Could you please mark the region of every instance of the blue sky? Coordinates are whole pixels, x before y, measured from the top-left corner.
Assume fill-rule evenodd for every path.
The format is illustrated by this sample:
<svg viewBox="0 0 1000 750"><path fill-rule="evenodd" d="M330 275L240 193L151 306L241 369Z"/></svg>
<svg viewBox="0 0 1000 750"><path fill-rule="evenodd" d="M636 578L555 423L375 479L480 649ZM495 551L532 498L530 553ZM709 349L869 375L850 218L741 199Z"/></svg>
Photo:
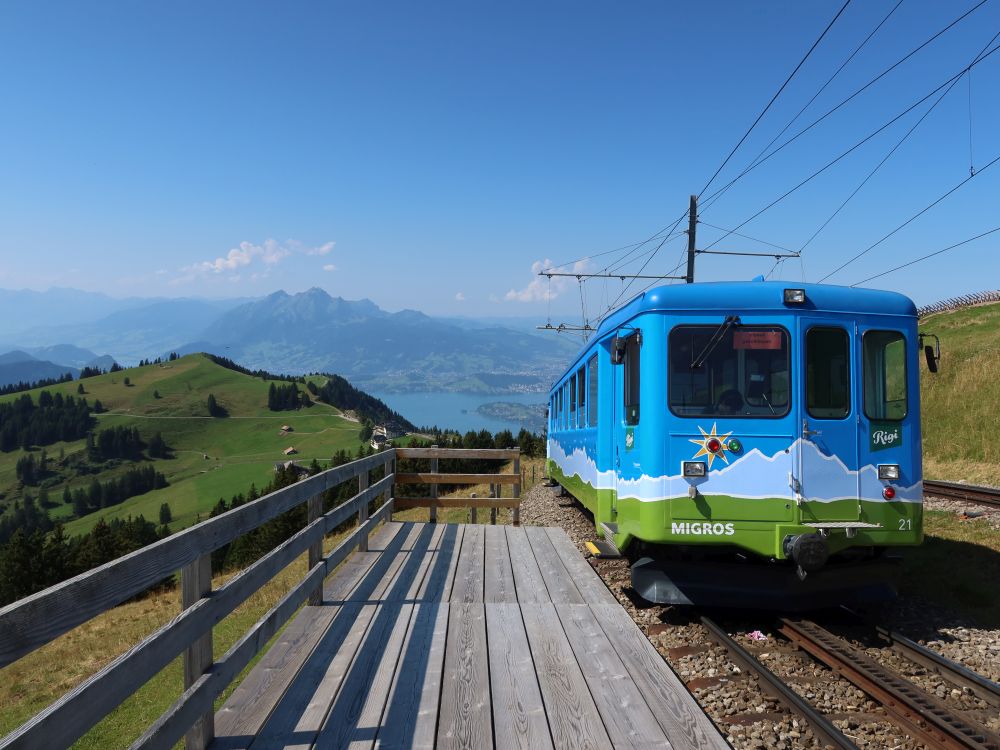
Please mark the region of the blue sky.
<svg viewBox="0 0 1000 750"><path fill-rule="evenodd" d="M11 2L0 5L0 288L68 286L123 296L245 296L318 287L348 298L368 297L387 309L416 308L435 314L537 316L579 322L582 298L576 282L537 283L532 267L574 261L641 240L674 223L843 3L835 2L574 3L75 3ZM1000 51L972 69L971 89L964 78L804 253L773 271L783 279L816 281L969 176L971 162L978 169L1000 154ZM746 177L702 213L703 222L731 229L960 70L1000 31L1000 0L990 0L941 38ZM1000 225L1000 165L979 174L942 203L827 281L848 284ZM797 251L926 109L928 102L739 231ZM706 194L726 184L776 135L898 1L854 0ZM787 132L793 134L978 2L903 0L888 21ZM869 284L903 291L921 303L1000 285L1000 232ZM773 269L770 258L699 257L699 280L747 279ZM623 291L616 280L589 282L582 291L591 318ZM680 261L684 239L666 243L642 272L666 274ZM718 248L760 251L768 247L731 235ZM705 248L723 233L703 223L698 244ZM576 266L594 272L616 257L613 253Z"/></svg>

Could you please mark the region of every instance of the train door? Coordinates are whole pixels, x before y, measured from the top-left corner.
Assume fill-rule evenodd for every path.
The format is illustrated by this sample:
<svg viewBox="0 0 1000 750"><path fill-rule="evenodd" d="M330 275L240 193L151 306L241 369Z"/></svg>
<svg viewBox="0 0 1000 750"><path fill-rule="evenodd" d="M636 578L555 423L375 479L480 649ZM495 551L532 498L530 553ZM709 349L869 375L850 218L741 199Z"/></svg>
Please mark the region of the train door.
<svg viewBox="0 0 1000 750"><path fill-rule="evenodd" d="M629 335L622 335L621 331L612 344L612 367L614 388L612 437L614 461L615 493L612 509L613 514L617 513L619 495L626 493L629 480L638 479L639 464L636 437L640 418L639 387L640 358L641 342L639 332L633 332Z"/></svg>
<svg viewBox="0 0 1000 750"><path fill-rule="evenodd" d="M852 402L857 389L852 386L852 380L859 369L857 363L852 361L855 356L853 322L849 328L835 321L801 318L800 322L802 371L801 386L804 391L799 399L801 438L798 445L799 491L802 498L802 521L854 521L860 518L858 466L859 451L858 426L858 404Z"/></svg>

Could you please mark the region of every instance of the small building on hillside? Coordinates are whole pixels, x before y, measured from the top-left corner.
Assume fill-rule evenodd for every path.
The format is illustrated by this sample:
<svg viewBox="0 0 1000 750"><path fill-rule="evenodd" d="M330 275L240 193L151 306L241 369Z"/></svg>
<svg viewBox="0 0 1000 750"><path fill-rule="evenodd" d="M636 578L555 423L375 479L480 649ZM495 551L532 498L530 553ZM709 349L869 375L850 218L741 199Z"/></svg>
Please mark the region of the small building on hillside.
<svg viewBox="0 0 1000 750"><path fill-rule="evenodd" d="M284 456L285 455L292 455L297 453L297 451L294 447L290 446L283 451Z"/></svg>
<svg viewBox="0 0 1000 750"><path fill-rule="evenodd" d="M274 463L274 471L277 472L283 470L293 470L299 480L309 475L309 470L295 461L285 461L283 462Z"/></svg>
<svg viewBox="0 0 1000 750"><path fill-rule="evenodd" d="M388 446L391 442L386 438L385 434L373 432L370 442L370 446L375 450L381 450Z"/></svg>

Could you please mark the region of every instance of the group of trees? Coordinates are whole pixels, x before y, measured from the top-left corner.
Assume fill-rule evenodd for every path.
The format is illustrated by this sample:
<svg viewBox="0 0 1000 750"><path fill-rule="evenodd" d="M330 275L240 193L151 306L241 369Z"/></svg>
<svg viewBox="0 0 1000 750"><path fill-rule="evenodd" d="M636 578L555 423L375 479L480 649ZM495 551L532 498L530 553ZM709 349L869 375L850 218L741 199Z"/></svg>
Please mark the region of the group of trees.
<svg viewBox="0 0 1000 750"><path fill-rule="evenodd" d="M47 533L48 529L22 527L15 530L0 550L0 606L24 597L155 542L170 534L165 526L158 527L141 515L136 518L100 520L90 533L75 537L68 537L60 524Z"/></svg>
<svg viewBox="0 0 1000 750"><path fill-rule="evenodd" d="M74 376L68 372L56 378L44 378L31 382L21 382L9 384L0 387L0 396L51 386L72 381Z"/></svg>
<svg viewBox="0 0 1000 750"><path fill-rule="evenodd" d="M46 451L42 450L37 460L33 453L27 453L16 461L16 477L22 484L30 486L37 486L48 472L48 459Z"/></svg>
<svg viewBox="0 0 1000 750"><path fill-rule="evenodd" d="M9 402L0 403L0 452L10 452L19 448L27 450L34 446L44 446L60 441L69 441L83 438L94 423L91 410L85 399L65 396L57 392L54 396L48 391L41 391L37 406L29 394L25 394Z"/></svg>
<svg viewBox="0 0 1000 750"><path fill-rule="evenodd" d="M304 407L312 407L312 402L307 393L299 390L296 383L293 382L287 385L277 385L271 383L268 390L268 409L274 411L294 410Z"/></svg>
<svg viewBox="0 0 1000 750"><path fill-rule="evenodd" d="M306 387L319 399L342 410L350 410L356 412L358 416L373 423L390 425L401 431L414 431L415 426L380 400L354 387L344 378L338 375L324 374L326 380L324 384L318 387L310 381Z"/></svg>
<svg viewBox="0 0 1000 750"><path fill-rule="evenodd" d="M73 491L66 487L63 493L63 502L73 505L74 513L78 518L96 510L119 504L130 498L150 491L168 486L168 482L163 474L156 470L152 464L131 467L119 477L103 482L93 478L87 488L79 488Z"/></svg>
<svg viewBox="0 0 1000 750"><path fill-rule="evenodd" d="M145 445L141 439L139 431L137 427L115 426L101 431L94 437L88 436L88 447L90 457L94 460L123 459L137 461L142 459L142 452Z"/></svg>
<svg viewBox="0 0 1000 750"><path fill-rule="evenodd" d="M221 405L218 402L214 395L210 393L207 399L207 409L210 416L219 418L228 416L228 411Z"/></svg>

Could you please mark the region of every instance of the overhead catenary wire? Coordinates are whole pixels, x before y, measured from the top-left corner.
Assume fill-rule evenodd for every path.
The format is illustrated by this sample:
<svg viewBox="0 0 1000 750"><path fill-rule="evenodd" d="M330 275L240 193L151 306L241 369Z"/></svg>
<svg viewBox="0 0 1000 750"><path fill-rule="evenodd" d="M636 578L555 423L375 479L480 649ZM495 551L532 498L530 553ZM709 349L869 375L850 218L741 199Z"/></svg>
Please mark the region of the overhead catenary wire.
<svg viewBox="0 0 1000 750"><path fill-rule="evenodd" d="M1000 50L1000 44L980 56L961 71L912 104L826 164L812 173L793 187L746 219L736 226L733 231L737 231L797 191L896 122L924 102L961 77L973 67L979 64ZM733 232L728 232L704 249L709 249L728 237Z"/></svg>
<svg viewBox="0 0 1000 750"><path fill-rule="evenodd" d="M751 125L725 158L699 193L699 196L704 193L751 133L809 57L849 5L852 0L846 0L836 14L779 88Z"/></svg>
<svg viewBox="0 0 1000 750"><path fill-rule="evenodd" d="M891 231L819 280L821 283L853 263L878 246L951 195L977 176L991 167L1000 160L999 155L981 168L955 185L931 203L914 214Z"/></svg>
<svg viewBox="0 0 1000 750"><path fill-rule="evenodd" d="M904 0L897 0L897 2L875 27L848 56L833 73L818 89L812 96L771 140L768 144L762 148L749 164L754 165L788 130L866 45L902 4ZM706 201L702 210L706 210L724 195L735 182L735 180L726 185L722 190L715 193L712 198Z"/></svg>
<svg viewBox="0 0 1000 750"><path fill-rule="evenodd" d="M915 131L953 89L961 79L956 77L940 95L869 173L837 208L806 241L799 250L801 254L813 240L820 234L867 183ZM973 59L973 63L978 61L1000 35L998 31L983 47ZM971 166L971 134L970 136L970 174L974 174L974 170ZM971 70L966 74L971 76Z"/></svg>
<svg viewBox="0 0 1000 750"><path fill-rule="evenodd" d="M951 250L970 243L977 240L1000 231L1000 226L994 228L962 241L958 242L936 251L912 260L893 268L874 275L850 285L851 287L855 287L894 272L908 267Z"/></svg>
<svg viewBox="0 0 1000 750"><path fill-rule="evenodd" d="M982 0L958 17L866 83L780 145L758 161L748 166L728 183L704 199L704 204L709 204L721 191L726 190L749 173L764 163L818 125L902 64L985 4L988 0Z"/></svg>

